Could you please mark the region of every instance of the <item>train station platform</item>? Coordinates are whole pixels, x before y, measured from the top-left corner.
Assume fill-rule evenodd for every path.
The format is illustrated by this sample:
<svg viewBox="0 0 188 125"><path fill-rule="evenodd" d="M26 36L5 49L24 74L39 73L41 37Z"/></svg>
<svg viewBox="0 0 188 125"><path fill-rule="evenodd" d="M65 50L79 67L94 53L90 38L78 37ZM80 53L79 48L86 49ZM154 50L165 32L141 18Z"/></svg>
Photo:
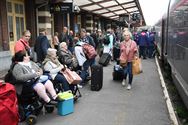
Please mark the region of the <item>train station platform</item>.
<svg viewBox="0 0 188 125"><path fill-rule="evenodd" d="M100 91L96 92L90 90L90 84L88 84L81 89L82 96L75 104L75 112L66 116L61 116L57 115L57 111L55 111L51 114L41 115L37 118L37 124L40 125L53 125L51 124L58 125L171 125L172 123L170 119L161 84L160 78L155 61L155 59L148 59L146 60L142 60L143 72L139 75L134 76L133 81L132 89L128 90L120 84L122 82L117 82L112 80L112 75L113 67L113 63L104 68L103 88Z"/></svg>

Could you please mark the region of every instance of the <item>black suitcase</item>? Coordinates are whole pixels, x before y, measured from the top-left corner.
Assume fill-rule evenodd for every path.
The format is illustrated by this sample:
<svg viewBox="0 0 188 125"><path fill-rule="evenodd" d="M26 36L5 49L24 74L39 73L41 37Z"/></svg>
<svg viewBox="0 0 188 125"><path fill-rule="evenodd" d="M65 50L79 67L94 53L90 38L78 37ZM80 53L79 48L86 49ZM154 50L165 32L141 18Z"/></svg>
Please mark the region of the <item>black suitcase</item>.
<svg viewBox="0 0 188 125"><path fill-rule="evenodd" d="M111 59L111 55L108 53L103 53L99 60L99 64L104 65L102 66L107 66Z"/></svg>
<svg viewBox="0 0 188 125"><path fill-rule="evenodd" d="M123 80L123 72L124 72L122 68L123 67L119 67L121 66L116 64L114 67L112 77L113 75L113 80Z"/></svg>
<svg viewBox="0 0 188 125"><path fill-rule="evenodd" d="M103 84L103 66L99 65L94 65L92 66L91 67L91 90L94 91L98 91L102 88Z"/></svg>

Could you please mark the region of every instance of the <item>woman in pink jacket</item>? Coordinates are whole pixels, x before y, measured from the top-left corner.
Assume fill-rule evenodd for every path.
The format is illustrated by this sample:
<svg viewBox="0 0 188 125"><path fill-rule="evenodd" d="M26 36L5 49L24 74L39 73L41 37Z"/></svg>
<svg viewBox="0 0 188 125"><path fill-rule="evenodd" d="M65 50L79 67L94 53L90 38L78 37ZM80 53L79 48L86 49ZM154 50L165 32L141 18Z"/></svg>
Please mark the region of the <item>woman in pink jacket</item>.
<svg viewBox="0 0 188 125"><path fill-rule="evenodd" d="M30 31L29 30L25 30L22 34L22 36L15 44L14 49L15 53L19 52L20 51L26 51L29 56L32 56L31 49L30 45L29 47L29 42L31 35Z"/></svg>
<svg viewBox="0 0 188 125"><path fill-rule="evenodd" d="M129 75L129 79L127 89L130 90L131 88L133 76L132 71L132 61L135 57L136 59L138 54L137 53L138 51L136 42L132 40L131 39L132 34L128 31L124 31L123 33L124 41L121 42L120 47L120 63L122 59L123 60L126 60L127 64L124 68L123 66L124 72L124 78L122 82L122 85L125 86L125 85L127 74Z"/></svg>

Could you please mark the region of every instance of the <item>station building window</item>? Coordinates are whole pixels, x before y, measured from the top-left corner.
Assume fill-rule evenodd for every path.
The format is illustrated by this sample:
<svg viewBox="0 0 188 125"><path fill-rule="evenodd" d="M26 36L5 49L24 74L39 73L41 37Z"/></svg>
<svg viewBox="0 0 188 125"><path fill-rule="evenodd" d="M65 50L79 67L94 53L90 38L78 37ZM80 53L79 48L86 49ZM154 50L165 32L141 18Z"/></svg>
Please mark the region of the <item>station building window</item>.
<svg viewBox="0 0 188 125"><path fill-rule="evenodd" d="M8 17L8 24L9 40L10 50L13 52L15 42L22 36L22 32L24 31L25 27L25 17L24 4L24 0L7 0L7 9L8 15L7 13Z"/></svg>

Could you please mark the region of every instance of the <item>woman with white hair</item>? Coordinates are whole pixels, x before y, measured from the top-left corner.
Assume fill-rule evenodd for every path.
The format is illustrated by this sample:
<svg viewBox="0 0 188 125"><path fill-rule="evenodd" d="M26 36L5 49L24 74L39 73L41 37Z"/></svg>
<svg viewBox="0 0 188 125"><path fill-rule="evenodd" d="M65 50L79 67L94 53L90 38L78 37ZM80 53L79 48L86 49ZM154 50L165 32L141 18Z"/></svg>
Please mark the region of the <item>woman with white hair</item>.
<svg viewBox="0 0 188 125"><path fill-rule="evenodd" d="M49 48L47 51L47 55L44 61L43 62L44 70L49 72L49 74L55 82L63 84L63 90L66 91L70 90L69 88L69 84L61 72L60 74L60 70L61 71L66 68L65 67L65 66L60 63L58 59L56 54L57 50L55 49Z"/></svg>
<svg viewBox="0 0 188 125"><path fill-rule="evenodd" d="M72 53L68 50L68 46L67 46L66 42L62 42L61 44L60 42L60 49L58 53L59 61L63 64L65 64L69 67L67 68L75 69L76 70L78 66L78 61L77 60Z"/></svg>
<svg viewBox="0 0 188 125"><path fill-rule="evenodd" d="M138 51L136 42L132 40L131 39L132 34L128 31L124 31L123 33L124 41L121 42L120 47L120 65L123 65L121 64L122 62L126 64L126 66L122 66L124 70L124 78L122 82L122 85L125 86L126 78L127 78L127 74L129 75L129 79L127 89L130 90L131 88L133 78L132 69L132 62L135 57L136 59L138 54L137 53Z"/></svg>

